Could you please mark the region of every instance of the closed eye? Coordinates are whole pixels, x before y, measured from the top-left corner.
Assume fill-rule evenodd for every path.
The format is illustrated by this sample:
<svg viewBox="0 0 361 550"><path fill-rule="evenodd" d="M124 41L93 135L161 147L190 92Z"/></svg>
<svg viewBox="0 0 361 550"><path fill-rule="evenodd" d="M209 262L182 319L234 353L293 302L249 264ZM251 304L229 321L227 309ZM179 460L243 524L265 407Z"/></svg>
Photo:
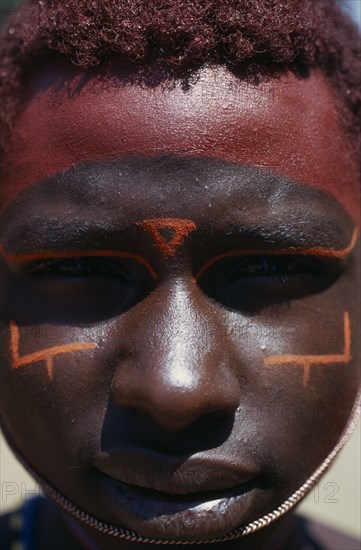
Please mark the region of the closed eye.
<svg viewBox="0 0 361 550"><path fill-rule="evenodd" d="M84 255L64 257L47 257L23 261L23 257L18 261L9 262L10 272L14 275L11 280L36 301L39 311L43 308L58 318L89 322L121 313L132 307L147 296L155 287L154 272L145 259L126 253L122 256L118 252L118 257L105 255L93 256Z"/></svg>
<svg viewBox="0 0 361 550"><path fill-rule="evenodd" d="M36 260L25 265L23 273L28 276L38 278L46 277L51 278L80 279L103 277L115 278L126 282L130 282L130 275L124 267L124 263L116 259L109 258L87 257L76 257L72 258L49 258Z"/></svg>
<svg viewBox="0 0 361 550"><path fill-rule="evenodd" d="M229 282L234 282L245 277L267 277L275 279L280 276L284 281L288 277L314 277L322 274L326 266L326 263L308 256L274 255L265 255L263 256L244 256L239 260L231 271L228 278Z"/></svg>
<svg viewBox="0 0 361 550"><path fill-rule="evenodd" d="M340 261L329 260L312 256L294 255L266 255L244 255L221 259L210 266L203 274L198 282L207 295L229 307L237 309L258 309L274 303L284 302L322 291L334 283L342 271Z"/></svg>

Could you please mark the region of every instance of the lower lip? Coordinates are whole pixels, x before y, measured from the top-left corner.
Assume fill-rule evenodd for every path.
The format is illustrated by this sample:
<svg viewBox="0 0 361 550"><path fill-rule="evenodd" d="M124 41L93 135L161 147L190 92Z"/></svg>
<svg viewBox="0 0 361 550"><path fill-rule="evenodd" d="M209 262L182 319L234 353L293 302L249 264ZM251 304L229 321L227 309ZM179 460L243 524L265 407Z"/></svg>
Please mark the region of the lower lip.
<svg viewBox="0 0 361 550"><path fill-rule="evenodd" d="M208 491L185 495L172 494L160 492L152 489L145 489L124 483L101 473L102 484L105 488L107 503L116 515L116 523L122 522L127 528L148 536L164 538L204 539L221 535L239 526L243 521L248 522L248 513L254 492L260 481L259 477L253 479L234 488L221 491ZM165 527L169 527L169 533L167 533ZM180 534L175 537L175 532Z"/></svg>

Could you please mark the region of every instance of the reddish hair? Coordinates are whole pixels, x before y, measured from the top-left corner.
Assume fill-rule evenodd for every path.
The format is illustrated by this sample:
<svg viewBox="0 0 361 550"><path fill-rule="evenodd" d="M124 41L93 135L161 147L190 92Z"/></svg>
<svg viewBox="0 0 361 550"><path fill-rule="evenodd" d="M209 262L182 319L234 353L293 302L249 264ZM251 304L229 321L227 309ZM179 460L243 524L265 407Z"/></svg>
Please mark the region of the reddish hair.
<svg viewBox="0 0 361 550"><path fill-rule="evenodd" d="M3 27L0 54L0 92L3 102L1 117L1 134L5 136L22 104L26 78L33 70L40 58L53 52L67 57L75 64L84 69L95 67L111 56L120 55L143 69L160 61L170 77L187 79L206 63L222 64L243 78L262 79L290 69L301 73L318 67L327 79L339 104L340 115L353 152L357 153L361 119L360 52L358 31L334 0L229 0L26 0Z"/></svg>

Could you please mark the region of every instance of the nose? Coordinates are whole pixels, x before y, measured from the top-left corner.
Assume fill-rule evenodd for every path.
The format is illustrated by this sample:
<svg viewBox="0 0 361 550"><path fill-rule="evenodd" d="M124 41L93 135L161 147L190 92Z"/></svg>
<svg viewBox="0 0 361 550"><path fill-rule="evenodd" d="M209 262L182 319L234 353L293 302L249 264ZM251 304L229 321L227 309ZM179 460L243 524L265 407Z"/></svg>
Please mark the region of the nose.
<svg viewBox="0 0 361 550"><path fill-rule="evenodd" d="M147 298L141 308L134 308L134 312L129 312L125 315L133 315L132 321L128 327L128 334L123 336L127 341L123 360L119 361L112 383L112 402L119 407L129 407L150 416L157 425L170 432L182 431L207 415L228 416L234 413L239 403L239 384L227 344L226 331L222 331L222 324L207 298L195 284L178 281L171 285L164 285ZM124 340L120 344L124 346Z"/></svg>

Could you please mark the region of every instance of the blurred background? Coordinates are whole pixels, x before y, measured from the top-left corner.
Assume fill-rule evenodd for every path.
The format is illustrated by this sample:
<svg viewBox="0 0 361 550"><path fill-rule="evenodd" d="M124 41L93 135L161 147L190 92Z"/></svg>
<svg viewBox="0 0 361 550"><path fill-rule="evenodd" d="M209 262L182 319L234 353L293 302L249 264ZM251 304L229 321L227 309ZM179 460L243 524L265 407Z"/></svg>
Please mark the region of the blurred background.
<svg viewBox="0 0 361 550"><path fill-rule="evenodd" d="M8 16L12 9L17 6L20 2L20 0L1 0L0 3L0 23L2 23L4 19Z"/></svg>
<svg viewBox="0 0 361 550"><path fill-rule="evenodd" d="M300 513L361 539L361 474L360 470L361 456L361 430L359 424L349 442L335 463L304 501L298 509ZM0 513L16 508L21 502L39 492L39 488L15 459L2 436L0 436ZM361 0L344 0L342 3L346 11L350 14L361 30ZM0 24L4 21L14 7L19 4L20 0L0 0Z"/></svg>

